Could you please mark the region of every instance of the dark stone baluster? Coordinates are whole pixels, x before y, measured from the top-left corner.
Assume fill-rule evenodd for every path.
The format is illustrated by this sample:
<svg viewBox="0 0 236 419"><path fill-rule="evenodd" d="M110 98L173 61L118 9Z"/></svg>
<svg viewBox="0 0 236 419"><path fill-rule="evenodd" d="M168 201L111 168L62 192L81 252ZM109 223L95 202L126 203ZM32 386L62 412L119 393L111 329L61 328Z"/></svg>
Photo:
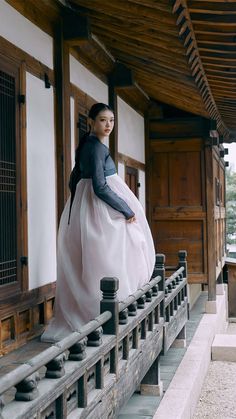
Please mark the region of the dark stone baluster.
<svg viewBox="0 0 236 419"><path fill-rule="evenodd" d="M169 322L170 318L170 306L168 305L165 310L165 321L168 322Z"/></svg>
<svg viewBox="0 0 236 419"><path fill-rule="evenodd" d="M65 353L62 353L54 359L49 362L46 366L47 370L45 376L47 378L61 378L65 373L64 365L65 363L66 357Z"/></svg>
<svg viewBox="0 0 236 419"><path fill-rule="evenodd" d="M160 291L164 291L165 289L165 265L164 267L165 259L165 255L163 254L157 254L156 257L155 269L154 270L155 276L159 276L161 277L161 281L159 283L159 289ZM165 317L164 301L163 299L160 304L160 313L161 317Z"/></svg>
<svg viewBox="0 0 236 419"><path fill-rule="evenodd" d="M64 393L59 396L56 400L56 418L66 418L67 416L67 399L66 390Z"/></svg>
<svg viewBox="0 0 236 419"><path fill-rule="evenodd" d="M152 288L153 294L153 296L157 296L158 294L158 292L159 288L157 283L156 286L155 284Z"/></svg>
<svg viewBox="0 0 236 419"><path fill-rule="evenodd" d="M115 346L115 347L111 349L110 356L110 373L112 374L116 374L117 372L117 364L118 360L117 362L118 356L118 345Z"/></svg>
<svg viewBox="0 0 236 419"><path fill-rule="evenodd" d="M79 361L83 360L86 356L86 352L85 351L87 343L87 337L76 343L70 348L69 349L69 355L68 359L71 360L75 361Z"/></svg>
<svg viewBox="0 0 236 419"><path fill-rule="evenodd" d="M129 356L129 335L128 335L124 337L123 342L123 358L124 360L128 360Z"/></svg>
<svg viewBox="0 0 236 419"><path fill-rule="evenodd" d="M187 286L188 285L185 285L184 290L184 297L187 298L188 297Z"/></svg>
<svg viewBox="0 0 236 419"><path fill-rule="evenodd" d="M154 321L154 316L152 315L154 315L153 311L149 314L148 319L148 331L153 331Z"/></svg>
<svg viewBox="0 0 236 419"><path fill-rule="evenodd" d="M0 398L0 419L3 419L2 412L3 409L5 405L4 400L2 395Z"/></svg>
<svg viewBox="0 0 236 419"><path fill-rule="evenodd" d="M153 292L151 288L149 291L147 291L145 295L146 295L146 300L147 302L151 302L152 300L152 298Z"/></svg>
<svg viewBox="0 0 236 419"><path fill-rule="evenodd" d="M141 296L137 301L137 307L138 309L142 309L145 308L146 296L145 294Z"/></svg>
<svg viewBox="0 0 236 419"><path fill-rule="evenodd" d="M133 330L133 337L132 335L133 340L132 347L133 349L137 349L138 348L139 338L138 326L136 326Z"/></svg>
<svg viewBox="0 0 236 419"><path fill-rule="evenodd" d="M78 406L79 408L83 408L87 407L88 392L87 379L87 372L85 372L83 376L79 378L78 383Z"/></svg>
<svg viewBox="0 0 236 419"><path fill-rule="evenodd" d="M174 310L177 310L178 308L178 306L177 295L174 299Z"/></svg>
<svg viewBox="0 0 236 419"><path fill-rule="evenodd" d="M128 315L131 316L136 316L137 314L137 303L135 300L133 303L128 306Z"/></svg>
<svg viewBox="0 0 236 419"><path fill-rule="evenodd" d="M174 310L173 299L170 303L170 316L173 316L174 314Z"/></svg>
<svg viewBox="0 0 236 419"><path fill-rule="evenodd" d="M104 358L101 358L96 364L96 389L100 389L104 388Z"/></svg>
<svg viewBox="0 0 236 419"><path fill-rule="evenodd" d="M159 324L160 318L160 305L158 305L155 309L154 320L155 324Z"/></svg>
<svg viewBox="0 0 236 419"><path fill-rule="evenodd" d="M178 306L182 305L181 304L181 291L180 291L177 296L178 302Z"/></svg>
<svg viewBox="0 0 236 419"><path fill-rule="evenodd" d="M107 311L111 311L112 315L111 319L103 325L103 329L105 334L111 334L118 335L119 319L119 303L117 297L117 291L119 287L119 280L116 278L105 277L101 281L100 287L102 292L102 299L100 303L100 313Z"/></svg>
<svg viewBox="0 0 236 419"><path fill-rule="evenodd" d="M102 343L103 328L101 327L100 327L88 335L88 337L87 346L96 347L100 346Z"/></svg>
<svg viewBox="0 0 236 419"><path fill-rule="evenodd" d="M37 383L39 380L39 373L37 372L27 377L15 386L16 388L15 400L20 401L29 401L33 400L38 396L39 392L38 393Z"/></svg>
<svg viewBox="0 0 236 419"><path fill-rule="evenodd" d="M146 318L142 320L141 325L141 339L146 339L147 329Z"/></svg>
<svg viewBox="0 0 236 419"><path fill-rule="evenodd" d="M177 287L180 282L180 279L178 274L175 279L176 283Z"/></svg>
<svg viewBox="0 0 236 419"><path fill-rule="evenodd" d="M100 288L102 292L102 299L100 303L100 313L107 311L111 311L112 315L111 319L103 325L103 329L105 334L118 335L119 325L119 302L117 298L117 291L119 287L119 280L116 278L104 277L101 281ZM111 349L110 356L110 372L116 374L118 366L118 345L116 344L114 348Z"/></svg>
<svg viewBox="0 0 236 419"><path fill-rule="evenodd" d="M178 252L179 262L179 267L184 267L183 275L186 279L187 277L187 272L188 274L187 269L187 251L185 250L181 250Z"/></svg>
<svg viewBox="0 0 236 419"><path fill-rule="evenodd" d="M128 310L127 308L125 309L119 313L119 323L120 325L127 324L128 322Z"/></svg>

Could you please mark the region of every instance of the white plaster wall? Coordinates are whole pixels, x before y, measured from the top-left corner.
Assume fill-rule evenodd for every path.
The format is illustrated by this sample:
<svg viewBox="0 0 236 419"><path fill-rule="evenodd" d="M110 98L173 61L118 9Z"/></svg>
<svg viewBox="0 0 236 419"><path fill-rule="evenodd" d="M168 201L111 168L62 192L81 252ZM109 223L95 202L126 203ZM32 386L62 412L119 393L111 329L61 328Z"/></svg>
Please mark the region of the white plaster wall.
<svg viewBox="0 0 236 419"><path fill-rule="evenodd" d="M139 161L145 164L145 137L144 118L119 97L118 98L118 151Z"/></svg>
<svg viewBox="0 0 236 419"><path fill-rule="evenodd" d="M27 125L27 180L28 212L28 244L29 266L29 290L38 287L56 280L56 190L55 167L54 123L54 108L53 89L45 89L43 82L27 72L26 83L27 92L26 97Z"/></svg>
<svg viewBox="0 0 236 419"><path fill-rule="evenodd" d="M98 102L101 102L107 104L108 102L108 86L104 83L91 72L86 68L77 60L70 54L70 81L80 89L91 97Z"/></svg>
<svg viewBox="0 0 236 419"><path fill-rule="evenodd" d="M45 33L30 21L24 17L12 7L4 0L0 0L0 36L1 36L9 41L52 69L53 67L53 41L52 37Z"/></svg>
<svg viewBox="0 0 236 419"><path fill-rule="evenodd" d="M125 168L123 163L119 162L118 163L118 173L121 178L125 181Z"/></svg>
<svg viewBox="0 0 236 419"><path fill-rule="evenodd" d="M140 185L139 190L139 200L141 203L144 209L145 212L146 210L146 200L145 183L145 172L141 170L139 170L139 181Z"/></svg>
<svg viewBox="0 0 236 419"><path fill-rule="evenodd" d="M75 161L75 113L74 98L71 97L70 100L70 110L71 134L71 165L73 168Z"/></svg>

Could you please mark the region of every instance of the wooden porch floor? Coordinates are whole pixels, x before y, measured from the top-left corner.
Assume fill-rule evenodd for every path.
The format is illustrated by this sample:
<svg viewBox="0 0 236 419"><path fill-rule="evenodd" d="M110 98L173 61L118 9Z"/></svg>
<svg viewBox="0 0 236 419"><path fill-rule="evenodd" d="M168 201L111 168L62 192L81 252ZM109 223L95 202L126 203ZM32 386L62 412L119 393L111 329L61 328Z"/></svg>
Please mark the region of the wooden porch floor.
<svg viewBox="0 0 236 419"><path fill-rule="evenodd" d="M20 365L27 362L33 357L50 346L50 344L41 342L39 338L35 338L20 348L0 358L0 377L13 370ZM118 417L120 419L148 419L152 418L160 402L161 398L156 396L142 396L138 393L135 393L121 411ZM186 348L170 348L165 356L160 356L161 378L163 384L164 392L166 391L184 355ZM187 323L186 327L187 339L187 346L188 346L204 313L204 305L207 298L207 292L203 292L190 312L190 318ZM7 403L14 398L15 390L13 389L4 394L4 402ZM43 367L40 372L44 374L45 367Z"/></svg>

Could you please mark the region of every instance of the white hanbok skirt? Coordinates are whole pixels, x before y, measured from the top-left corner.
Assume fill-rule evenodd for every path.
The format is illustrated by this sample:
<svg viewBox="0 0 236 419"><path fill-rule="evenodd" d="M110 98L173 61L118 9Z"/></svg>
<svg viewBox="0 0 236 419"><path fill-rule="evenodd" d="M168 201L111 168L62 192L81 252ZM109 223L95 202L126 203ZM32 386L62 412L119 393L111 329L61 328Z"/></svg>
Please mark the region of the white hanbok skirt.
<svg viewBox="0 0 236 419"><path fill-rule="evenodd" d="M152 236L141 204L126 184L116 173L115 174L106 178L108 184L113 191L123 198L136 215L136 222L128 223L122 214L111 207L95 195L91 179L81 179L77 185L76 191L71 211L70 224L68 222L70 198L67 202L61 217L58 238L57 279L54 315L41 338L44 341L56 342L74 331L78 331L80 327L100 314L100 302L101 298L100 281L103 277L117 277L119 281L118 299L122 301L144 284L148 282L153 272L155 261L155 251Z"/></svg>

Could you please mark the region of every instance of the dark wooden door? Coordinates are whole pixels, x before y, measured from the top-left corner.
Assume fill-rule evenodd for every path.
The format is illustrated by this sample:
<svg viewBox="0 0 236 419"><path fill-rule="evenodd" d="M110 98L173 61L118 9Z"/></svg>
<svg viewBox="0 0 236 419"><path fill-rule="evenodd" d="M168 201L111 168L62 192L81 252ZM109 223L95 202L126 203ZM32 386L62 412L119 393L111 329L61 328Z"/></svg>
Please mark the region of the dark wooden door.
<svg viewBox="0 0 236 419"><path fill-rule="evenodd" d="M134 194L138 197L138 170L135 168L128 166L126 166L125 169L125 180L127 184Z"/></svg>

